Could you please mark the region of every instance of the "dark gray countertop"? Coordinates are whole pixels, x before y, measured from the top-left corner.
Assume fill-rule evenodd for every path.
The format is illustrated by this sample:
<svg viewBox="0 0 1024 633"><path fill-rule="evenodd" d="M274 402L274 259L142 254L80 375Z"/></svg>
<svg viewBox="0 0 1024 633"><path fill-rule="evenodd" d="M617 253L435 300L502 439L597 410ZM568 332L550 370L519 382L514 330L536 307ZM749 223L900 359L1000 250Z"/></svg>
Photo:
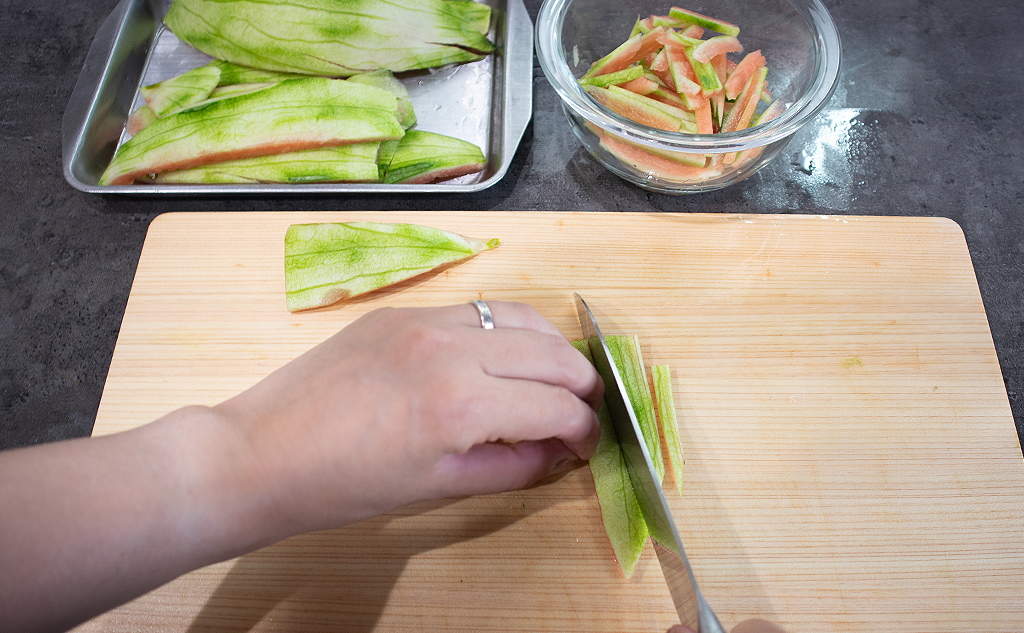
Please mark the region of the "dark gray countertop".
<svg viewBox="0 0 1024 633"><path fill-rule="evenodd" d="M79 193L65 182L61 168L61 118L94 34L117 1L6 0L0 8L1 55L0 116L0 449L90 434L136 265L150 220L167 211L332 210L385 210L394 209L643 211L943 216L955 220L963 228L971 253L1019 435L1024 435L1024 158L1020 34L1024 29L1024 4L1014 0L826 0L844 42L844 66L838 90L824 113L774 162L755 177L721 192L683 197L656 196L613 178L582 149L565 124L556 96L534 64L534 117L504 181L477 194L253 199L135 199ZM532 18L540 0L526 0ZM818 149L809 156L800 151L811 143Z"/></svg>

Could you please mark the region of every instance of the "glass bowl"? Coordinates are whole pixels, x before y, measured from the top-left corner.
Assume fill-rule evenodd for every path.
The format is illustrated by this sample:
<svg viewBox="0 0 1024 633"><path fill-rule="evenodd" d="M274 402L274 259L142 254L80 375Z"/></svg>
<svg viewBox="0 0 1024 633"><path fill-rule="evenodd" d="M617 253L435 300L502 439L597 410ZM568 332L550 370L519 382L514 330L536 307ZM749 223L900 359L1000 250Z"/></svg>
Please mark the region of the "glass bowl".
<svg viewBox="0 0 1024 633"><path fill-rule="evenodd" d="M536 24L537 55L546 77L559 96L573 132L596 159L616 175L643 188L664 194L684 194L715 190L737 183L760 170L783 150L795 133L823 108L837 87L842 48L836 26L820 0L698 0L692 4L659 0L544 0ZM673 5L737 25L744 52L726 55L736 63L749 51L761 50L768 69L766 84L773 98L785 104L783 113L761 125L728 133L698 134L660 130L625 118L596 101L578 82L596 60L601 59L626 40L638 19L654 15L667 15ZM694 166L694 155L707 157L703 167ZM708 31L704 38L720 34Z"/></svg>

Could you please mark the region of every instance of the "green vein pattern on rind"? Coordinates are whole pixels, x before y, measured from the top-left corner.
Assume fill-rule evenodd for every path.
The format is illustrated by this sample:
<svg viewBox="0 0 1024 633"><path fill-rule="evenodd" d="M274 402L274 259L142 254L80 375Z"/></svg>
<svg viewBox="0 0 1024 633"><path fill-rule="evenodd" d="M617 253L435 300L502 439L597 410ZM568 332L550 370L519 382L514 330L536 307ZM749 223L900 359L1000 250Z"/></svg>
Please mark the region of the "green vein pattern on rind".
<svg viewBox="0 0 1024 633"><path fill-rule="evenodd" d="M606 341L619 371L648 448L655 470L662 482L664 477L664 464L659 433L651 393L646 380L646 373L642 364L642 360L637 353L637 345L633 337L625 336L607 336Z"/></svg>
<svg viewBox="0 0 1024 633"><path fill-rule="evenodd" d="M656 406L650 383L643 358L639 336L633 335L633 348L634 352L632 359L635 364L638 379L640 384L637 385L638 397L643 408L643 414L646 426L645 431L645 436L648 440L648 446L652 451L652 459L660 479L659 483L664 483L665 467L664 459L661 449L661 436L658 431L658 427L656 415Z"/></svg>
<svg viewBox="0 0 1024 633"><path fill-rule="evenodd" d="M485 167L485 158L480 148L472 143L452 137L435 133L417 130L409 130L401 139L387 166L384 181L389 184L396 183L415 184L431 182L438 179L455 177L479 171Z"/></svg>
<svg viewBox="0 0 1024 633"><path fill-rule="evenodd" d="M286 304L289 311L296 311L325 306L346 298L359 295L418 275L442 265L468 258L498 245L496 239L487 242L434 228L417 225L358 222L352 223L298 224L290 226L285 235Z"/></svg>
<svg viewBox="0 0 1024 633"><path fill-rule="evenodd" d="M331 76L345 76L384 68L396 72L478 60L495 48L485 35L490 21L489 6L468 7L464 1L430 0L207 0L174 0L164 19L165 23L179 38L207 54L242 65L269 70Z"/></svg>
<svg viewBox="0 0 1024 633"><path fill-rule="evenodd" d="M683 469L685 463L681 444L672 386L670 369L668 365L653 365L652 372L655 398L661 423L662 434L667 451L676 487L681 496L683 492Z"/></svg>
<svg viewBox="0 0 1024 633"><path fill-rule="evenodd" d="M141 88L140 92L149 107L157 117L161 117L207 99L220 82L221 72L219 68L208 65L196 68L167 80Z"/></svg>
<svg viewBox="0 0 1024 633"><path fill-rule="evenodd" d="M374 86L391 92L397 98L397 115L403 127L407 129L413 127L418 121L406 86L394 76L390 70L382 69L375 71L357 74L349 77L348 81Z"/></svg>
<svg viewBox="0 0 1024 633"><path fill-rule="evenodd" d="M164 172L156 176L153 182L168 184L275 183L354 182L377 182L379 178L377 162L377 154L380 142L359 143L256 157L206 165L190 169Z"/></svg>
<svg viewBox="0 0 1024 633"><path fill-rule="evenodd" d="M305 76L300 74L264 70L236 64L215 58L207 65L219 69L221 74L219 86L254 83L278 83L286 79L296 78Z"/></svg>
<svg viewBox="0 0 1024 633"><path fill-rule="evenodd" d="M396 117L397 104L394 95L377 87L320 77L287 80L262 90L225 99L207 101L153 121L120 147L100 180L100 184L129 184L136 178L147 174L233 159L349 143L399 139L405 131Z"/></svg>
<svg viewBox="0 0 1024 633"><path fill-rule="evenodd" d="M616 559L624 576L630 578L643 551L648 534L648 530L630 480L616 434L611 422L606 404L602 403L598 411L601 430L601 437L594 455L589 462L601 511L603 525ZM573 345L593 363L593 359L586 339L572 340Z"/></svg>

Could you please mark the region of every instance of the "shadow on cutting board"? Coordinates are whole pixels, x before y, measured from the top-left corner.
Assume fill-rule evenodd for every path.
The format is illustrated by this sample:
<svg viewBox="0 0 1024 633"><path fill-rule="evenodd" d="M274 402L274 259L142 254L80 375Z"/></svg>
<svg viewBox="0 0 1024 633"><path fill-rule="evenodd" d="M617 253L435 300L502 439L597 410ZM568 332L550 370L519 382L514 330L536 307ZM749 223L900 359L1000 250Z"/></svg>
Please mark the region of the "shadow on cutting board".
<svg viewBox="0 0 1024 633"><path fill-rule="evenodd" d="M449 548L450 556L434 554L403 582L399 617L417 619L427 617L432 607L436 619L442 584L465 572L468 580L496 562L494 545L471 543L510 527L522 519L560 502L558 496L531 495L529 505L520 502L522 495L507 494L423 502L340 529L300 535L240 557L219 584L190 625L188 632L269 630L370 632L375 629L412 557L427 552ZM558 481L563 474L540 482L538 486ZM472 585L465 584L465 594L472 595Z"/></svg>

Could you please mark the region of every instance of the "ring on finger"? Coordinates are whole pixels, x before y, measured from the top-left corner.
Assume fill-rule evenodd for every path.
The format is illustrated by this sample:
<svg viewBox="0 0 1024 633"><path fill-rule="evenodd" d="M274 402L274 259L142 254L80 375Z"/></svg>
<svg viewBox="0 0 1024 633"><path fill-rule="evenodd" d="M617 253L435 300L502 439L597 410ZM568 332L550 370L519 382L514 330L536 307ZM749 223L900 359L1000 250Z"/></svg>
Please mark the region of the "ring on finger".
<svg viewBox="0 0 1024 633"><path fill-rule="evenodd" d="M487 303L481 300L474 300L470 303L475 306L479 314L481 327L486 330L494 329L493 315Z"/></svg>

